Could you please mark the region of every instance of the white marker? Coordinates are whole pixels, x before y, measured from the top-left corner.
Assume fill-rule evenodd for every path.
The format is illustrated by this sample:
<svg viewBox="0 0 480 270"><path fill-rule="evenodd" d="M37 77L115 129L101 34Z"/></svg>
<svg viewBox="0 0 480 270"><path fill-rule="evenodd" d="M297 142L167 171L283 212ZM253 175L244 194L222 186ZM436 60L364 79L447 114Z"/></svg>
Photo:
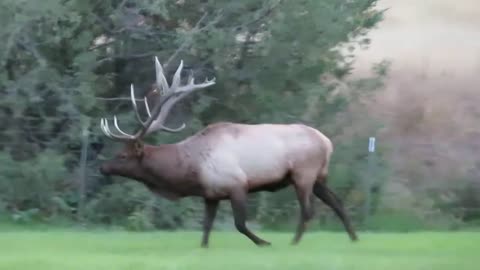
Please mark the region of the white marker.
<svg viewBox="0 0 480 270"><path fill-rule="evenodd" d="M369 140L368 151L372 153L373 152L375 152L375 137L370 137Z"/></svg>

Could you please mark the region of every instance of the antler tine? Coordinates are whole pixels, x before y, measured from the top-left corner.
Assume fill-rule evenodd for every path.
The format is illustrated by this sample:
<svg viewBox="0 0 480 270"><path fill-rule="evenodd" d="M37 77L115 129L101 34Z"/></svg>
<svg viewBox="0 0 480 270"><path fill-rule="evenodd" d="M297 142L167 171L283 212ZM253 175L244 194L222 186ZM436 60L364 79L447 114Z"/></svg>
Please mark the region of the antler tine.
<svg viewBox="0 0 480 270"><path fill-rule="evenodd" d="M114 116L114 125L119 133L120 133L126 137L130 138L134 138L134 136L127 133L121 130L118 124L117 118L118 117Z"/></svg>
<svg viewBox="0 0 480 270"><path fill-rule="evenodd" d="M156 81L157 87L161 94L161 95L166 93L169 89L168 83L164 75L164 72L162 67L158 59L158 57L155 57L155 63L156 77Z"/></svg>
<svg viewBox="0 0 480 270"><path fill-rule="evenodd" d="M163 73L163 69L157 57L155 57L156 82L157 89L159 90L160 94L158 98L157 103L151 111L145 96L144 101L149 118L145 122L141 121L143 126L134 136L137 138L144 136L151 125L160 112L163 104L169 97L172 94L168 85L168 83Z"/></svg>
<svg viewBox="0 0 480 270"><path fill-rule="evenodd" d="M195 84L195 80L192 74L190 73L188 78L187 80L187 84L183 86L180 85L181 77L181 73L183 69L183 60L181 60L179 66L176 71L173 78L171 87L169 88L170 92L181 92L192 91L196 89L199 89L207 87L212 85L215 84L215 77L210 81L209 82L207 78L204 83L199 84Z"/></svg>
<svg viewBox="0 0 480 270"><path fill-rule="evenodd" d="M159 97L164 99L156 105L155 110L151 114L154 119L150 125L145 125L149 127L147 128L144 133L147 134L157 130L161 130L169 132L178 132L182 130L187 126L183 123L180 127L175 129L166 127L164 123L172 107L180 100L195 90L202 89L215 84L215 77L211 80L206 79L203 83L195 84L195 80L191 74L189 76L187 80L187 84L182 86L180 85L181 81L181 74L183 67L183 60L181 60L179 66L176 71L172 80L172 84L164 96Z"/></svg>
<svg viewBox="0 0 480 270"><path fill-rule="evenodd" d="M205 80L203 83L199 84L195 84L194 80L196 80L192 77L190 77L187 85L179 87L177 91L180 92L192 91L198 89L205 88L212 85L216 83L215 80L216 80L215 76L212 80L205 79Z"/></svg>
<svg viewBox="0 0 480 270"><path fill-rule="evenodd" d="M187 124L183 123L182 124L180 127L176 128L170 128L163 125L161 125L159 124L158 130L162 130L167 132L174 133L180 132L182 130L187 126L185 125Z"/></svg>
<svg viewBox="0 0 480 270"><path fill-rule="evenodd" d="M206 79L203 83L195 84L195 78L190 74L185 85L181 86L181 73L183 69L183 61L182 59L173 77L170 88L164 74L164 70L157 57L155 57L156 85L160 93L158 99L152 111L148 104L147 97L144 97L144 103L148 117L146 121L142 121L135 98L135 91L133 83L130 87L130 96L137 120L141 123L142 127L133 135L127 133L120 129L117 117L114 115L114 125L119 134L115 134L110 130L107 119L101 118L101 130L108 138L123 140L135 140L140 138L147 134L157 130L161 130L174 133L182 130L187 126L184 122L179 128L169 128L164 125L167 116L174 104L195 90L205 88L215 84L215 77L211 80Z"/></svg>
<svg viewBox="0 0 480 270"><path fill-rule="evenodd" d="M100 120L100 126L102 131L107 137L112 138L109 133L107 129L105 127L105 120L106 119L102 118Z"/></svg>
<svg viewBox="0 0 480 270"><path fill-rule="evenodd" d="M105 118L105 124L106 122L105 128L106 126L107 130L110 134L112 136L118 139L131 139L134 137L130 135L125 133L118 128L118 124L116 118L116 116L114 116L114 125L117 129L121 135L114 134L110 129L108 123L108 122Z"/></svg>
<svg viewBox="0 0 480 270"><path fill-rule="evenodd" d="M150 110L147 100L146 96L144 99L145 107L146 107L146 111L149 117L151 117L151 113Z"/></svg>
<svg viewBox="0 0 480 270"><path fill-rule="evenodd" d="M178 87L165 101L162 106L158 116L156 120L152 124L147 133L152 132L156 130L162 130L170 132L178 132L182 130L186 127L185 122L178 128L174 129L165 127L164 123L172 107L180 100L195 90L202 89L215 84L215 77L211 80L206 79L204 83L199 84L195 84L193 76L189 76L188 83L187 85Z"/></svg>
<svg viewBox="0 0 480 270"><path fill-rule="evenodd" d="M169 128L162 126L162 130L164 130L170 132L178 132L186 127L184 122L180 127L172 129L173 128ZM147 98L146 96L144 100L143 100L145 103L145 108L147 112L148 116L148 117L152 117L152 114L150 112L150 107L148 105Z"/></svg>
<svg viewBox="0 0 480 270"><path fill-rule="evenodd" d="M132 104L138 121L142 124L143 127L144 123L141 118L136 102L134 91L134 86L135 85L131 84L130 90Z"/></svg>
<svg viewBox="0 0 480 270"><path fill-rule="evenodd" d="M112 139L122 140L128 140L133 139L133 136L130 135L125 133L121 135L117 135L110 131L112 130L109 129L108 120L105 118L101 118L101 129L104 134L108 137ZM118 130L123 133L124 132L119 129L118 128L118 124L114 124L116 125ZM114 122L116 123L116 116Z"/></svg>
<svg viewBox="0 0 480 270"><path fill-rule="evenodd" d="M168 132L175 133L173 132L178 132L185 128L186 126L184 122L179 128L174 129L163 126L161 126L161 129ZM151 117L151 114L149 106L147 100L146 96L144 99L144 101L146 109L146 111L149 117Z"/></svg>
<svg viewBox="0 0 480 270"><path fill-rule="evenodd" d="M173 77L172 83L170 91L173 92L177 92L175 91L179 88L180 84L181 77L181 73L183 69L183 60L181 60L179 66L176 71Z"/></svg>
<svg viewBox="0 0 480 270"><path fill-rule="evenodd" d="M103 118L101 118L101 128L103 133L108 137L112 139L118 139L120 138L116 138L110 131L108 127L108 123L107 119Z"/></svg>

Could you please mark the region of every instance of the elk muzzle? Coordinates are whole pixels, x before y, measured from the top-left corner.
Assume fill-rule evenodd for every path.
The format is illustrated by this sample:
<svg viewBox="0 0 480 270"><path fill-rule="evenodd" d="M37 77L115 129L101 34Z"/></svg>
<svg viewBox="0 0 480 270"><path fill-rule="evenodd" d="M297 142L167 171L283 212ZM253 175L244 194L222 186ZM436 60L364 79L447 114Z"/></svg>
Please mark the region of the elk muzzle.
<svg viewBox="0 0 480 270"><path fill-rule="evenodd" d="M105 176L107 176L111 174L111 166L107 163L103 163L102 165L101 163L100 170L99 168L101 174Z"/></svg>

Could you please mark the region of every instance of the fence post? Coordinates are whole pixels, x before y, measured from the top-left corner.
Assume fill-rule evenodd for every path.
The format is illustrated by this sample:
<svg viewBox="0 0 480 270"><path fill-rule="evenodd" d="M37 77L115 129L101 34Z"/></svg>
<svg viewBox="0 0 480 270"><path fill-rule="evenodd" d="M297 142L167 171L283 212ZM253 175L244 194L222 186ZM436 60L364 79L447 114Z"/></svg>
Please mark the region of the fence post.
<svg viewBox="0 0 480 270"><path fill-rule="evenodd" d="M79 202L78 200L77 218L79 221L83 221L84 215L84 208L86 180L87 172L86 173L87 167L87 156L88 152L89 134L89 130L90 120L91 119L87 118L83 125L82 130L82 147L80 161L80 172L79 179L78 194Z"/></svg>
<svg viewBox="0 0 480 270"><path fill-rule="evenodd" d="M375 148L376 138L374 137L370 137L369 140L368 148L367 167L368 165L367 172L367 177L365 177L364 181L364 185L365 199L363 209L363 217L364 221L368 218L370 214L371 202L371 181L374 175L373 169Z"/></svg>

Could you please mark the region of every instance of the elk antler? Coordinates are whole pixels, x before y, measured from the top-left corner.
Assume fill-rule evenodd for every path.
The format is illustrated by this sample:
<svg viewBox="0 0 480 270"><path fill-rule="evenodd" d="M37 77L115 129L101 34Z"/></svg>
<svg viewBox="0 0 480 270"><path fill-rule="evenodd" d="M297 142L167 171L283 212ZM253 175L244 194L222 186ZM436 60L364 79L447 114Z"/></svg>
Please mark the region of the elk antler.
<svg viewBox="0 0 480 270"><path fill-rule="evenodd" d="M171 85L170 87L163 73L163 69L157 57L155 57L156 83L157 88L160 92L158 99L154 106L153 110L150 110L147 100L147 96L143 98L148 116L147 121L143 121L139 113L135 97L133 84L131 85L130 90L131 100L137 119L141 125L140 129L133 135L131 135L123 131L119 127L117 117L114 115L114 125L117 130L118 134L114 134L109 127L108 121L106 118L102 118L100 123L103 133L109 138L121 140L137 140L150 133L159 130L170 132L178 132L184 129L186 125L183 123L179 128L170 128L165 126L165 121L172 107L180 100L195 90L205 88L214 84L215 84L215 77L211 80L206 79L203 83L195 84L193 76L189 76L186 84L181 86L181 72L183 68L183 60L180 61L180 64L173 77Z"/></svg>

